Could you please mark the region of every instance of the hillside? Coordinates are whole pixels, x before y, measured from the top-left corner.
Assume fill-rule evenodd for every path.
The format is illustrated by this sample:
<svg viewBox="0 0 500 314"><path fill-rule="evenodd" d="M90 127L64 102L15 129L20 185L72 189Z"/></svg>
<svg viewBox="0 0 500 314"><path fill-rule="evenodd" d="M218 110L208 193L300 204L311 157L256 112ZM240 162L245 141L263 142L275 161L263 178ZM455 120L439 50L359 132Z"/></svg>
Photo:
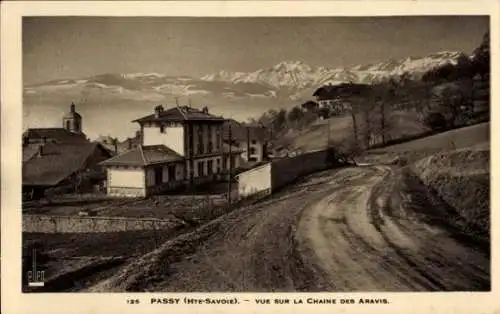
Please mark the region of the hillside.
<svg viewBox="0 0 500 314"><path fill-rule="evenodd" d="M461 128L426 137L416 140L401 144L388 146L383 148L371 150L372 153L393 153L429 150L437 150L469 148L476 146L489 146L490 138L490 122L486 123L482 123L468 127Z"/></svg>
<svg viewBox="0 0 500 314"><path fill-rule="evenodd" d="M353 136L352 117L349 115L339 117L334 117L324 120L319 120L301 131L291 131L286 134L284 138L277 141L276 146L281 146L293 151L312 151L327 148L328 138L334 143L339 144ZM396 111L391 113L389 121L392 127L387 133L388 138L397 138L413 136L420 134L428 130L420 121L416 113L407 111ZM330 129L330 136L328 136L328 129Z"/></svg>

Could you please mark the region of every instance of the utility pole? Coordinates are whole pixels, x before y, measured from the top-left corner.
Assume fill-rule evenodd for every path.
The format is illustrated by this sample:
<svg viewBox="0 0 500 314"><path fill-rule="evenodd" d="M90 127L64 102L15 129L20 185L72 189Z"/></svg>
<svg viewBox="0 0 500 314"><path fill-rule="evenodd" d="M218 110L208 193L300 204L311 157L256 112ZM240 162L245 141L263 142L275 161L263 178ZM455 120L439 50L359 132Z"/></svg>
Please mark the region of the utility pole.
<svg viewBox="0 0 500 314"><path fill-rule="evenodd" d="M331 120L332 119L328 118L327 131L327 148L329 148L331 144L330 126Z"/></svg>
<svg viewBox="0 0 500 314"><path fill-rule="evenodd" d="M231 208L231 193L232 185L231 187L232 175L232 154L231 156L232 150L232 134L231 125L229 122L229 166L228 185L228 208Z"/></svg>

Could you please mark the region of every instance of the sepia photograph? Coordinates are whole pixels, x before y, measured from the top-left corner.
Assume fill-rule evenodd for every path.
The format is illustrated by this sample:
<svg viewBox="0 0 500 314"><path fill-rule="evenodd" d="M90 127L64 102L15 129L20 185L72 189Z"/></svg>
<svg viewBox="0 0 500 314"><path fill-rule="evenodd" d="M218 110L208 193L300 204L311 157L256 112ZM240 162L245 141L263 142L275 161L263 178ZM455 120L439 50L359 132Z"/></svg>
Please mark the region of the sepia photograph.
<svg viewBox="0 0 500 314"><path fill-rule="evenodd" d="M490 15L412 15L408 16L257 16L253 17L135 16L22 16L22 196L22 293L54 292L165 292L176 293L255 292L491 292L490 147ZM328 299L316 299L317 304L329 303Z"/></svg>

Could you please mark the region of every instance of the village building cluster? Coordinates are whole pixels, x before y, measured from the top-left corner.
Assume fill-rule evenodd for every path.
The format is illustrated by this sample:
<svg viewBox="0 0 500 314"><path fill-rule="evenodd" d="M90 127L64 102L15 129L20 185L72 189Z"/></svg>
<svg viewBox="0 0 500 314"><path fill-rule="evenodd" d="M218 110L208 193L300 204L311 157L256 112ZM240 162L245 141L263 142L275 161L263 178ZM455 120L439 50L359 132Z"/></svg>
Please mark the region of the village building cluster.
<svg viewBox="0 0 500 314"><path fill-rule="evenodd" d="M161 105L155 106L152 113L134 120L140 126L135 136L120 142L110 136L103 136L94 141L89 140L82 130L82 117L76 110L75 104L71 104L70 110L62 119L63 128L30 128L23 133L23 194L30 198L39 198L51 191L68 192L86 192L105 191L109 196L132 197L142 197L179 190L192 189L211 183L230 180L237 172L262 162L268 158L268 138L266 129L260 125L242 123L209 113L208 108L197 109L190 106L175 105L169 108Z"/></svg>
<svg viewBox="0 0 500 314"><path fill-rule="evenodd" d="M62 128L30 128L23 133L23 193L28 199L39 198L51 193L81 193L104 192L111 196L122 197L146 197L151 195L190 190L196 192L213 183L238 179L241 172L257 168L270 161L274 155L269 150L270 131L259 123L244 123L212 114L206 106L200 109L189 106L176 104L172 106L156 105L150 113L131 122L137 124L138 128L134 135L121 141L109 135L101 136L92 142L83 131L83 118L76 110L76 106L72 102L69 112L62 116ZM320 108L327 108L340 114L350 110L349 104L342 101L344 94L353 92L351 84L328 85L317 88L313 95L317 102L308 102ZM362 89L366 86L357 84L356 88Z"/></svg>

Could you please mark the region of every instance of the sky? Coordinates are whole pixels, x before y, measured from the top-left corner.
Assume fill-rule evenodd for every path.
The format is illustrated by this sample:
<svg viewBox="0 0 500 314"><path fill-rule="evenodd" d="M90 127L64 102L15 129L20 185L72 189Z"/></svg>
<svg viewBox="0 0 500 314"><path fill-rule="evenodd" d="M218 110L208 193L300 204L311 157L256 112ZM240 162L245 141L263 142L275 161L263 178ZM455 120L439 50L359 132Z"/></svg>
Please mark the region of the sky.
<svg viewBox="0 0 500 314"><path fill-rule="evenodd" d="M23 22L23 75L25 84L39 83L55 79L76 78L105 73L156 72L171 75L199 76L221 71L254 71L261 68L267 68L285 60L300 60L312 66L342 67L410 56L422 56L444 50L470 52L479 45L483 35L488 28L488 19L484 17L439 17L350 17L240 18L106 17L24 17Z"/></svg>

